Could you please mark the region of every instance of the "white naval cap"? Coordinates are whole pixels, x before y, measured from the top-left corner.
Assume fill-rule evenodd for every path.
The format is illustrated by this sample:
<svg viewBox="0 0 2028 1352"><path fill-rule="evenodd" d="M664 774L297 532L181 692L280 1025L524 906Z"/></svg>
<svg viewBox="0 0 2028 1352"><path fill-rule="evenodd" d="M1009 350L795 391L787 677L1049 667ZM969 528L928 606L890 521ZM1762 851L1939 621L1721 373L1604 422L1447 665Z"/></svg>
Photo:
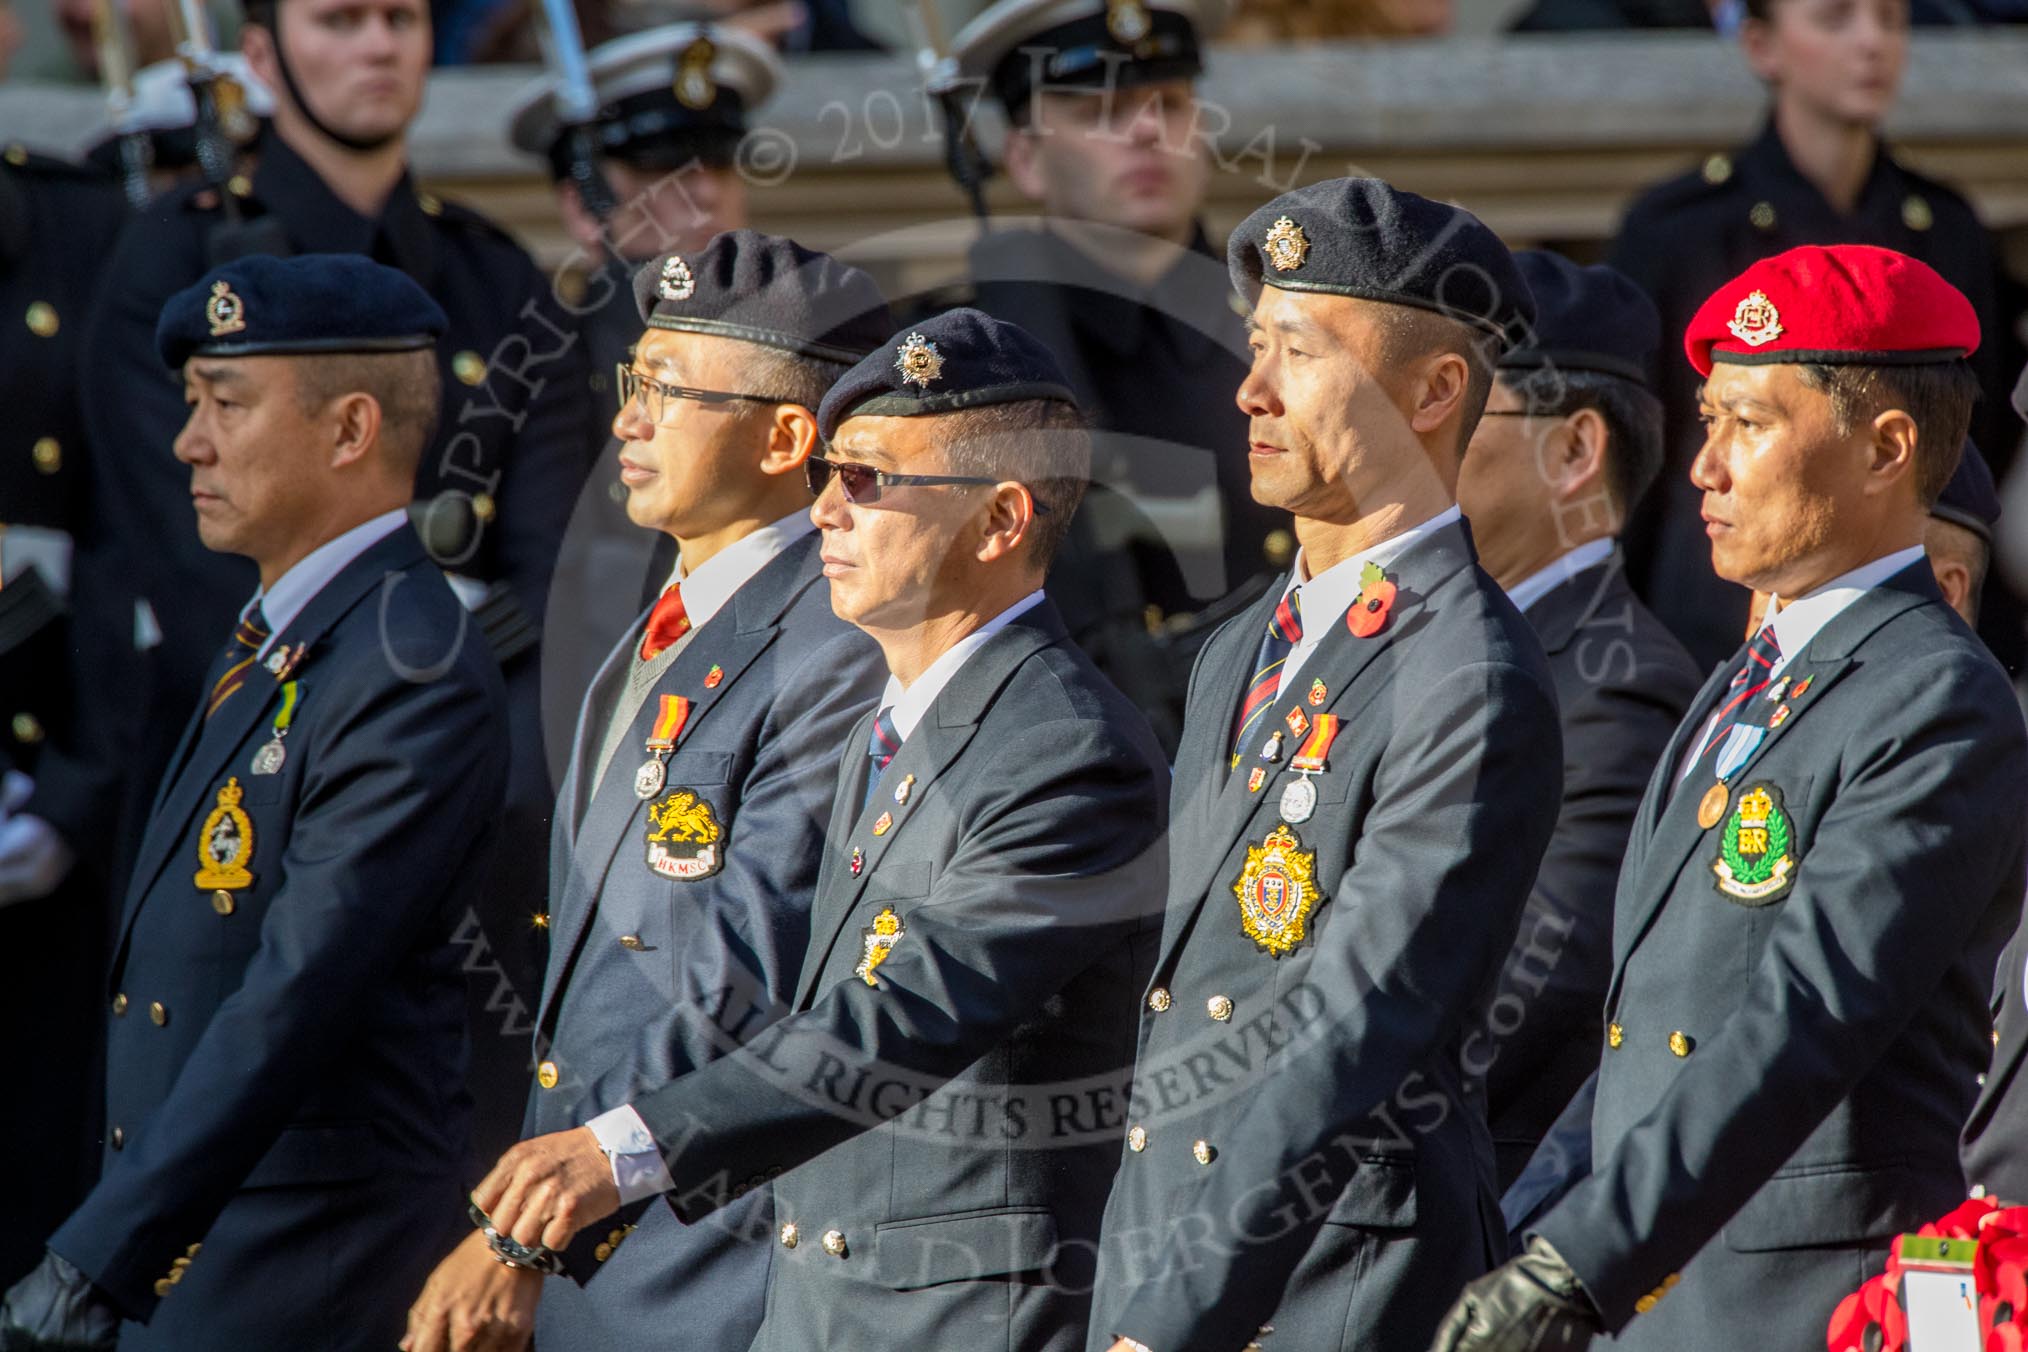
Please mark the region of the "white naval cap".
<svg viewBox="0 0 2028 1352"><path fill-rule="evenodd" d="M1202 70L1201 44L1221 31L1231 12L1231 0L999 0L964 26L951 43L949 55L961 77L986 80L1008 109L1018 110L1039 87L1123 85L1197 76Z"/></svg>
<svg viewBox="0 0 2028 1352"><path fill-rule="evenodd" d="M765 102L783 78L783 65L769 44L738 27L681 22L645 30L603 43L587 53L587 65L598 103L595 138L602 153L659 168L676 168L693 156L708 161L729 161L747 125L747 115ZM518 149L550 158L553 171L564 174L554 77L546 76L522 90L511 108L510 139Z"/></svg>

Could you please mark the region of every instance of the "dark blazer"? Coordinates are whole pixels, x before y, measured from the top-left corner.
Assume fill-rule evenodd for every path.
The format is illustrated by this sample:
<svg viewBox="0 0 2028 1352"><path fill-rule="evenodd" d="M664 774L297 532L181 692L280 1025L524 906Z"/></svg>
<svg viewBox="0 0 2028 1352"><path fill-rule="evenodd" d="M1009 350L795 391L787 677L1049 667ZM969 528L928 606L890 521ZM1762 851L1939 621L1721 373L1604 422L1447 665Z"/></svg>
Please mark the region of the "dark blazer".
<svg viewBox="0 0 2028 1352"><path fill-rule="evenodd" d="M109 987L108 1132L102 1181L49 1242L133 1317L121 1345L155 1348L382 1348L400 1336L404 1307L456 1235L467 1107L458 1092L464 1057L462 979L450 937L474 898L477 867L498 812L505 759L500 678L453 595L405 525L350 564L277 636L275 652L303 647L279 773L254 769L286 702L286 687L259 665L210 720L191 718L147 826L118 931ZM207 879L202 852L237 838L250 881Z"/></svg>
<svg viewBox="0 0 2028 1352"><path fill-rule="evenodd" d="M1592 1117L1594 1172L1533 1228L1568 1259L1621 1345L1656 1348L1815 1345L1836 1302L1884 1261L1888 1237L1926 1222L1963 1199L1956 1143L1990 1050L1987 1002L1997 954L2020 912L2024 872L2020 809L2028 790L2028 734L2003 672L1941 599L1926 560L1903 570L1830 621L1784 668L1786 715L1731 779L1727 811L1709 830L1698 825L1699 804L1713 781L1704 767L1678 785L1678 763L1730 681L1732 662L1713 672L1651 777L1618 886L1605 1044ZM1757 789L1779 808L1765 829L1784 828L1791 888L1744 902L1721 890L1715 867Z"/></svg>
<svg viewBox="0 0 2028 1352"><path fill-rule="evenodd" d="M2028 1063L2028 952L2028 921L2016 930L1999 959L1991 999L1993 1046L1990 1065L1980 1080L1980 1095L1962 1133L1961 1154L1967 1186L1980 1195L1996 1197L2012 1205L2028 1198L2028 1119L2028 1086L2023 1083L2024 1063Z"/></svg>
<svg viewBox="0 0 2028 1352"><path fill-rule="evenodd" d="M1597 1019L1610 975L1613 899L1626 844L1649 775L1700 683L1700 673L1681 646L1628 587L1618 551L1607 560L1562 582L1523 613L1543 645L1556 693L1562 733L1564 767L1561 811L1497 988L1463 1050L1467 1076L1482 1083L1502 1193L1519 1173L1551 1124L1598 1064Z"/></svg>
<svg viewBox="0 0 2028 1352"><path fill-rule="evenodd" d="M1131 1054L1136 935L1153 924L1141 895L1161 876L1168 776L1143 719L1067 639L1054 607L1045 602L992 635L941 691L865 803L867 718L844 750L794 1014L745 1047L635 1102L668 1159L678 1214L696 1223L740 1189L775 1174L777 1239L758 1349L940 1345L1062 1352L1082 1346L1100 1208L1117 1156L1116 1124L1093 1120L1095 1103L1117 1104Z"/></svg>
<svg viewBox="0 0 2028 1352"><path fill-rule="evenodd" d="M651 691L596 789L588 791L616 695L628 680L645 615L622 637L585 702L552 847L552 948L538 1015L538 1054L555 1072L555 1089L533 1089L525 1131L531 1135L566 1130L734 1050L789 1010L795 996L841 747L876 698L888 675L877 646L833 614L813 531L764 566L694 633ZM567 1254L572 1282L550 1282L539 1309L537 1337L546 1350L655 1345L679 1326L689 1346L744 1349L759 1325L769 1262L770 1213L764 1191L694 1227L683 1227L659 1198L628 1220L637 1229L614 1245L611 1226L593 1226ZM671 877L650 867L660 812L685 793L708 807L716 834L711 871L695 878ZM644 801L634 787L663 693L693 701L661 791ZM697 844L663 847L696 855Z"/></svg>
<svg viewBox="0 0 2028 1352"><path fill-rule="evenodd" d="M1477 563L1468 526L1459 522L1410 546L1387 571L1400 588L1390 616L1374 637L1354 637L1341 616L1306 616L1329 629L1261 728L1285 728L1292 716L1341 718L1311 818L1289 827L1297 843L1283 876L1312 868L1316 900L1298 947L1277 958L1244 932L1236 888L1279 826L1291 755L1269 764L1252 747L1228 770L1234 721L1281 584L1212 638L1195 668L1171 824L1172 864L1159 960L1142 1006L1129 1135L1108 1209L1089 1348L1104 1349L1121 1334L1162 1352L1234 1352L1272 1325L1266 1349L1423 1349L1457 1290L1505 1254L1483 1113L1465 1094L1460 1044L1508 949L1555 817L1563 763L1551 679L1528 625Z"/></svg>

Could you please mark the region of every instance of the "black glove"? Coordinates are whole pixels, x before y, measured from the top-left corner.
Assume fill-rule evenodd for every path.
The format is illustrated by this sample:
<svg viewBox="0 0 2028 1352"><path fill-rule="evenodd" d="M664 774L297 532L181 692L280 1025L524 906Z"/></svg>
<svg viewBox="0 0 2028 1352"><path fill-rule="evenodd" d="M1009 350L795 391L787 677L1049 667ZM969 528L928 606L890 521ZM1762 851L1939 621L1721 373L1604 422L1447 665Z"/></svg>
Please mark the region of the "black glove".
<svg viewBox="0 0 2028 1352"><path fill-rule="evenodd" d="M55 1253L46 1251L42 1263L0 1298L0 1352L105 1352L115 1347L121 1318L119 1313L82 1272Z"/></svg>
<svg viewBox="0 0 2028 1352"><path fill-rule="evenodd" d="M1576 1275L1546 1240L1532 1237L1522 1255L1466 1286L1440 1326L1430 1352L1537 1352L1580 1347L1601 1330L1601 1322Z"/></svg>

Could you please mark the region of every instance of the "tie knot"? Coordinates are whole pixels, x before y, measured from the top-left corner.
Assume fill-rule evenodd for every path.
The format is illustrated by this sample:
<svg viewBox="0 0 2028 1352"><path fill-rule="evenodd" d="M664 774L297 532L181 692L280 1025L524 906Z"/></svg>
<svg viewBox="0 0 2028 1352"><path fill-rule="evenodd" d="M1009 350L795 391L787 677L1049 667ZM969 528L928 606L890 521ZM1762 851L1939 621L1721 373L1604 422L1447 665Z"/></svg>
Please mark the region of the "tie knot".
<svg viewBox="0 0 2028 1352"><path fill-rule="evenodd" d="M884 770L899 750L902 739L888 707L879 709L868 742L868 754L878 770Z"/></svg>
<svg viewBox="0 0 2028 1352"><path fill-rule="evenodd" d="M690 629L690 621L681 596L679 584L670 584L658 598L650 613L644 633L640 651L640 661L651 661L684 635Z"/></svg>
<svg viewBox="0 0 2028 1352"><path fill-rule="evenodd" d="M234 635L235 641L242 646L258 650L271 633L261 606L256 601L241 617Z"/></svg>
<svg viewBox="0 0 2028 1352"><path fill-rule="evenodd" d="M1760 661L1771 667L1781 657L1781 649L1773 625L1765 625L1758 631L1749 645L1749 659Z"/></svg>
<svg viewBox="0 0 2028 1352"><path fill-rule="evenodd" d="M1290 643L1301 641L1302 631L1300 615L1300 587L1289 591L1278 604L1270 622L1270 631L1274 636Z"/></svg>

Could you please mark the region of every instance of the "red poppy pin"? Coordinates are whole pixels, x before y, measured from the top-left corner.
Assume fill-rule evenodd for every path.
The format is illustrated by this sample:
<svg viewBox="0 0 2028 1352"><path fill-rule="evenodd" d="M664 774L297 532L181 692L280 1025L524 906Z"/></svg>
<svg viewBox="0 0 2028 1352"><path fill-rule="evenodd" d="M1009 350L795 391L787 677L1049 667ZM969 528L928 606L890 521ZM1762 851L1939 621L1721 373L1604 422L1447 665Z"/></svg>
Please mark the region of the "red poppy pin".
<svg viewBox="0 0 2028 1352"><path fill-rule="evenodd" d="M1356 637L1369 637L1378 632L1386 623L1397 594L1396 584L1388 579L1377 564L1367 563L1360 574L1362 590L1347 612L1346 623L1349 630Z"/></svg>

